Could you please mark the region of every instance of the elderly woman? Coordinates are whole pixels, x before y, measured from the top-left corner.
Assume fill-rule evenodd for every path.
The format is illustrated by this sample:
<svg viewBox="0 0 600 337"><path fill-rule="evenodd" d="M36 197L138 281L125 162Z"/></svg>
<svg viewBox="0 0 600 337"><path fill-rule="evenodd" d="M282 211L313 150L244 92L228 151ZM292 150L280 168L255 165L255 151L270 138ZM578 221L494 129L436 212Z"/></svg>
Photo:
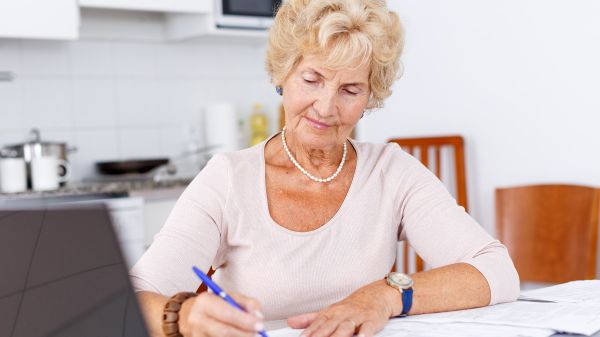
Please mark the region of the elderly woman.
<svg viewBox="0 0 600 337"><path fill-rule="evenodd" d="M267 67L285 108L285 129L261 144L241 151L216 155L184 192L153 244L131 272L149 327L156 336L252 336L262 329L264 320L287 319L291 327L304 329L303 336L372 336L384 326L390 317L479 307L516 299L519 291L518 276L504 246L492 238L457 204L438 179L416 160L395 145L361 143L347 138L366 110L381 106L397 76L403 37L398 17L387 9L384 0L289 0L280 7L270 33ZM395 263L397 240L407 240L432 269L410 275L389 272ZM191 270L191 265L215 269L213 280L226 290L231 291L247 312L240 312L211 292L194 294L200 283Z"/></svg>

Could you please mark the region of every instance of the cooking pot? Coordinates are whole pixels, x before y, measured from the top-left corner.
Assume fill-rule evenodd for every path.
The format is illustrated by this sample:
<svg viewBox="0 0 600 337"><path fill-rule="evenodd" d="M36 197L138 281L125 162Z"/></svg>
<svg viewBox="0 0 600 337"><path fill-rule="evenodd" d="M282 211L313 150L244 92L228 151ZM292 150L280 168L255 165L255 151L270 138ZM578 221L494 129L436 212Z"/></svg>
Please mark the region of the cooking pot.
<svg viewBox="0 0 600 337"><path fill-rule="evenodd" d="M69 148L66 143L60 142L49 142L41 140L40 131L34 128L30 132L30 141L23 143L11 144L4 147L1 152L5 156L23 158L27 164L28 178L29 183L31 187L31 162L33 158L50 157L54 157L68 162L68 154L77 150L74 148ZM64 176L67 172L63 170L60 174L60 176Z"/></svg>

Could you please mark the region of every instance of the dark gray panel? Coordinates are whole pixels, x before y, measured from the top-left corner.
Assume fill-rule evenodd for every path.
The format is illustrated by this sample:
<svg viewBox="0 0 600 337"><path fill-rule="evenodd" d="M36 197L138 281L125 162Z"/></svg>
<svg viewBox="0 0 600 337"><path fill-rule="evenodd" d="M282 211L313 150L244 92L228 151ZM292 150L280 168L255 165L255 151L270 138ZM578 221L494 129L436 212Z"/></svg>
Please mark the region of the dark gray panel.
<svg viewBox="0 0 600 337"><path fill-rule="evenodd" d="M128 300L126 310L126 314L124 322L124 330L123 337L143 337L147 336L146 324L142 315L135 295L133 292L129 292Z"/></svg>
<svg viewBox="0 0 600 337"><path fill-rule="evenodd" d="M16 293L16 294L9 296L0 299L0 336L10 336L12 331L20 301L21 301L22 293Z"/></svg>
<svg viewBox="0 0 600 337"><path fill-rule="evenodd" d="M55 331L46 335L49 337L79 337L83 336L88 337L117 337L122 336L124 312L127 300L127 296L126 292L121 292L120 294L87 312L77 319L66 324Z"/></svg>
<svg viewBox="0 0 600 337"><path fill-rule="evenodd" d="M74 209L60 209L5 211L0 210L0 292L5 295L0 297L0 337L32 337L121 336L144 337L148 336L135 296L130 285L127 273L111 223L109 215L105 208L78 208ZM4 271L19 271L9 273Z"/></svg>
<svg viewBox="0 0 600 337"><path fill-rule="evenodd" d="M26 282L26 278L34 251L36 240L40 231L43 216L43 212L2 213L0 219L0 298L24 289Z"/></svg>
<svg viewBox="0 0 600 337"><path fill-rule="evenodd" d="M103 209L93 210L79 210L75 209L55 212L47 211L45 217L36 252L33 259L27 285L29 287L34 286L83 271L111 264L120 263L121 259L119 247L113 238L114 234L111 227L107 212Z"/></svg>
<svg viewBox="0 0 600 337"><path fill-rule="evenodd" d="M41 337L46 335L49 331L53 331L78 320L81 316L95 309L110 300L120 292L127 290L129 286L123 265L119 264L86 272L34 288L26 290L17 321L14 337ZM104 322L108 324L115 324L115 322ZM123 310L119 315L123 317Z"/></svg>

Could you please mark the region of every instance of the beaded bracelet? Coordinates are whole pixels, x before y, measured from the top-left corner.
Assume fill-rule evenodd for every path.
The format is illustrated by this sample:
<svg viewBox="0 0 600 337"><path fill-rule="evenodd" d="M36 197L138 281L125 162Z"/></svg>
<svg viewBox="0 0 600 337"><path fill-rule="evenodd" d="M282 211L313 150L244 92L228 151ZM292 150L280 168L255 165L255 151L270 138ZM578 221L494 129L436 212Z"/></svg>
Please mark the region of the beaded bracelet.
<svg viewBox="0 0 600 337"><path fill-rule="evenodd" d="M180 292L171 297L167 302L163 310L162 325L162 329L164 333L167 337L184 337L179 331L179 312L182 306L183 302L190 298L199 295L191 292Z"/></svg>

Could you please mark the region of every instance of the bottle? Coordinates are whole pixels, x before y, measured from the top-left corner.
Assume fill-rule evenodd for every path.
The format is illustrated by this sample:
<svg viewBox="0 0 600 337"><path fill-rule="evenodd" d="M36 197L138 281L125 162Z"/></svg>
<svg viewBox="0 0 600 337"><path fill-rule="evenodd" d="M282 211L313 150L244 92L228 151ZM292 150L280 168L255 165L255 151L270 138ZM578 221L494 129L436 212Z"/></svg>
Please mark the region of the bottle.
<svg viewBox="0 0 600 337"><path fill-rule="evenodd" d="M249 117L250 133L250 146L255 145L267 139L268 135L269 125L269 121L265 111L261 104L255 104L253 112Z"/></svg>

